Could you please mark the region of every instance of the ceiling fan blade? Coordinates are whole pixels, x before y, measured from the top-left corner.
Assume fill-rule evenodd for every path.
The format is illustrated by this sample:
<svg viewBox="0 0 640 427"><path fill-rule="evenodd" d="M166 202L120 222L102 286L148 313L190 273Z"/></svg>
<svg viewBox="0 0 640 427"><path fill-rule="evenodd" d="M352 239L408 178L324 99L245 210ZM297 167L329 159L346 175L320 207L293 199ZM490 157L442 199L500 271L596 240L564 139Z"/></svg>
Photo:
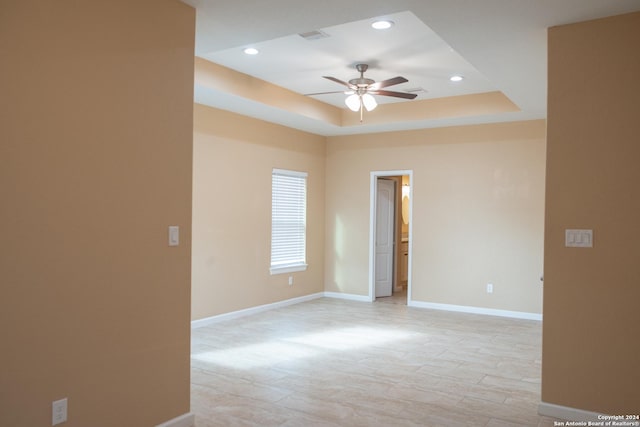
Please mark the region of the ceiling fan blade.
<svg viewBox="0 0 640 427"><path fill-rule="evenodd" d="M395 97L407 99L413 99L417 97L417 94L413 93L400 92L383 90L377 90L373 91L368 91L368 93L378 95Z"/></svg>
<svg viewBox="0 0 640 427"><path fill-rule="evenodd" d="M324 95L325 94L337 94L339 93L344 94L349 91L340 90L342 91L319 92L317 93L312 93L304 94L304 96L305 96Z"/></svg>
<svg viewBox="0 0 640 427"><path fill-rule="evenodd" d="M393 78L374 83L370 85L369 85L368 89L373 90L375 90L390 86L395 85L402 83L409 82L406 78L399 76Z"/></svg>
<svg viewBox="0 0 640 427"><path fill-rule="evenodd" d="M338 79L334 77L328 76L323 76L323 78L330 80L337 83L345 86L353 90L355 90L358 88L353 85L344 81Z"/></svg>

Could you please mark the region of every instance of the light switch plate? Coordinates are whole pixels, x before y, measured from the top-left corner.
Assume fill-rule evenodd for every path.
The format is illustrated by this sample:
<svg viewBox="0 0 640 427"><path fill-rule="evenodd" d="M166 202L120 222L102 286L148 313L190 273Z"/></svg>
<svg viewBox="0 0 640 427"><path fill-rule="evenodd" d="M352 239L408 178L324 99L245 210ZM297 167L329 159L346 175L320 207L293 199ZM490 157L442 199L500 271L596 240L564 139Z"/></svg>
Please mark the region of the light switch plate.
<svg viewBox="0 0 640 427"><path fill-rule="evenodd" d="M52 402L52 426L63 423L67 421L67 405L68 401L66 397L63 399Z"/></svg>
<svg viewBox="0 0 640 427"><path fill-rule="evenodd" d="M169 226L168 242L169 246L178 246L179 244L179 226Z"/></svg>
<svg viewBox="0 0 640 427"><path fill-rule="evenodd" d="M593 230L589 229L565 229L565 247L587 247L589 248L593 247Z"/></svg>

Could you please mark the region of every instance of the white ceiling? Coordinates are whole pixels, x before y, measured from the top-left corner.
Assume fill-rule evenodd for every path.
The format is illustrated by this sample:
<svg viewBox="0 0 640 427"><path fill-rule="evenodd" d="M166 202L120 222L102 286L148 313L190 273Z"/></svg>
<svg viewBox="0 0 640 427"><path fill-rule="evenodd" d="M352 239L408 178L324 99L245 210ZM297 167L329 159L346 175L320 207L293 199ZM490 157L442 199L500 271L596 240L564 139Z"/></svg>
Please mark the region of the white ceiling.
<svg viewBox="0 0 640 427"><path fill-rule="evenodd" d="M302 94L329 91L340 91L346 88L321 77L328 75L347 81L360 75L355 69L355 63L366 63L370 66L364 76L379 81L402 74L410 82L386 89L397 91L424 88L428 93L420 93L418 99L485 92L496 90L488 80L449 46L410 11L385 15L386 19L393 21L395 25L387 30L376 30L371 27L373 18L322 28L329 38L308 41L297 34L250 44L260 50L260 55L248 56L236 47L200 55L205 59ZM344 93L333 95L322 95L315 98L344 109ZM453 83L448 80L452 73L465 75L464 83ZM378 102L408 102L397 98L378 97Z"/></svg>
<svg viewBox="0 0 640 427"><path fill-rule="evenodd" d="M412 101L377 96L378 102L408 102L498 90L505 94L522 111L499 114L375 124L364 123L358 126L342 127L307 118L264 104L195 85L195 98L197 102L315 133L329 135L361 133L455 125L546 118L546 31L548 27L640 10L640 0L366 0L310 2L295 0L248 0L229 2L210 0L182 0L197 9L196 56L302 94L341 90L341 86L321 77L327 75L346 81L359 75L353 66L360 61L371 65L365 76L378 81L401 75L410 82L387 88L398 92L421 88L427 90ZM369 25L376 18L388 18L396 23L390 30L373 30ZM313 96L318 100L343 108L344 94ZM309 41L297 34L320 29L331 37ZM246 56L241 49L249 46L259 48L260 55ZM454 74L463 74L466 80L454 84L447 79Z"/></svg>

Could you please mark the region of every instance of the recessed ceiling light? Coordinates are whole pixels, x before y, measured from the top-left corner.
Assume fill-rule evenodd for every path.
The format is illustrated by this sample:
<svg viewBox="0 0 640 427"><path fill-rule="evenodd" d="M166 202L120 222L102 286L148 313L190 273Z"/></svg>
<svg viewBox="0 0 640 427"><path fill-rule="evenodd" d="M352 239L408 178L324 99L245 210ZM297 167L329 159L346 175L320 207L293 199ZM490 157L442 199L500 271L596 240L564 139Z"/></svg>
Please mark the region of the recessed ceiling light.
<svg viewBox="0 0 640 427"><path fill-rule="evenodd" d="M450 77L450 81L455 82L459 82L463 80L464 78L464 76L459 75L455 75Z"/></svg>
<svg viewBox="0 0 640 427"><path fill-rule="evenodd" d="M244 49L244 53L248 55L257 55L259 52L256 48L250 47Z"/></svg>
<svg viewBox="0 0 640 427"><path fill-rule="evenodd" d="M374 29L381 30L388 29L394 25L394 22L389 20L380 20L372 23L371 25Z"/></svg>

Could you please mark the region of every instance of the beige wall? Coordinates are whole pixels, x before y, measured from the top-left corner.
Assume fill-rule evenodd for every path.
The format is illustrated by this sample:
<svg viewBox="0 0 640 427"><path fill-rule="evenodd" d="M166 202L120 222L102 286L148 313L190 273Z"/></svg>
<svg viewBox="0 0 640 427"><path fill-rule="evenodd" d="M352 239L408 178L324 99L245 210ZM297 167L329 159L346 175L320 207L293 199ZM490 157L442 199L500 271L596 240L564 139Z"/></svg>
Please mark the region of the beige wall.
<svg viewBox="0 0 640 427"><path fill-rule="evenodd" d="M151 426L189 411L189 367L190 255L194 10L175 0L82 2L36 1L2 1L0 17L0 217L3 244L0 250L0 425L15 427L50 426L52 401L68 397L68 426ZM167 247L167 225L181 225L181 246Z"/></svg>
<svg viewBox="0 0 640 427"><path fill-rule="evenodd" d="M325 290L360 295L368 295L369 219L370 171L413 170L413 216L411 221L413 256L412 287L413 299L418 301L471 306L536 313L541 313L542 292L541 288L545 153L545 123L541 121L511 123L328 138L327 150L327 218ZM494 283L494 293L490 295L484 291L487 282Z"/></svg>
<svg viewBox="0 0 640 427"><path fill-rule="evenodd" d="M325 138L216 109L195 104L194 111L193 239L192 282L192 319L198 319L323 291L324 261ZM307 253L308 269L303 272L270 275L271 209L271 174L273 168L308 171L307 230ZM295 278L293 286L288 285L288 276Z"/></svg>
<svg viewBox="0 0 640 427"><path fill-rule="evenodd" d="M640 238L640 166L640 125L638 103L640 99L640 56L637 49L640 36L640 13L621 16L549 29L549 88L545 252L545 279L542 384L542 401L580 409L616 414L637 414L640 400L639 335L640 268L638 242ZM564 231L568 228L594 229L594 248L564 248Z"/></svg>

